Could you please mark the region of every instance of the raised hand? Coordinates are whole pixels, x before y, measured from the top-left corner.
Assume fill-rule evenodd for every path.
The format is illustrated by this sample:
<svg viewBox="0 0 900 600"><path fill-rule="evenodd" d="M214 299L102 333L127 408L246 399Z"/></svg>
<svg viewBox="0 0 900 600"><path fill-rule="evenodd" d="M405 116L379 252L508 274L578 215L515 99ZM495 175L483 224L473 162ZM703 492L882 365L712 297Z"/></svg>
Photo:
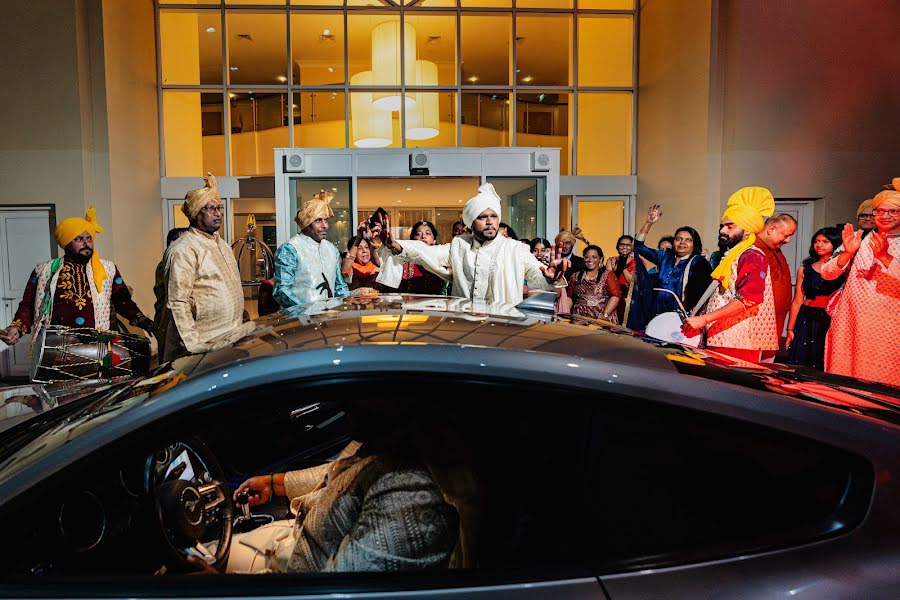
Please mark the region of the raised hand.
<svg viewBox="0 0 900 600"><path fill-rule="evenodd" d="M656 223L662 216L661 205L657 204L653 205L649 208L646 220L647 223L652 224Z"/></svg>
<svg viewBox="0 0 900 600"><path fill-rule="evenodd" d="M871 244L873 252L873 255L876 260L889 259L891 258L888 249L889 247L886 235L876 232L869 234L872 239Z"/></svg>
<svg viewBox="0 0 900 600"><path fill-rule="evenodd" d="M851 254L855 254L858 250L861 244L862 236L862 229L854 233L852 224L846 223L841 233L842 240L845 250Z"/></svg>
<svg viewBox="0 0 900 600"><path fill-rule="evenodd" d="M614 271L617 265L617 257L609 257L606 262L606 266L607 270L612 271Z"/></svg>
<svg viewBox="0 0 900 600"><path fill-rule="evenodd" d="M566 271L571 268L571 262L563 255L562 242L552 247L550 259L548 267L543 271L546 279L551 282L555 282L561 279Z"/></svg>

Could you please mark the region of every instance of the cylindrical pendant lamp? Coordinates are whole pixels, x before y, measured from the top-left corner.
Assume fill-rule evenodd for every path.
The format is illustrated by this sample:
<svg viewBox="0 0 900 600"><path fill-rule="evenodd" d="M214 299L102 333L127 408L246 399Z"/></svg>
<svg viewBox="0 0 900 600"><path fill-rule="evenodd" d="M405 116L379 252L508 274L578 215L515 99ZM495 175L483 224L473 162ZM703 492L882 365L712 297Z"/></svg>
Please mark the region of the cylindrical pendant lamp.
<svg viewBox="0 0 900 600"><path fill-rule="evenodd" d="M406 138L412 140L424 140L433 138L439 135L439 97L438 92L417 92L414 96L416 102L412 107L406 106ZM433 62L422 60L415 60L415 86L436 86L438 82L438 66Z"/></svg>
<svg viewBox="0 0 900 600"><path fill-rule="evenodd" d="M354 146L364 148L377 148L389 146L392 142L392 115L390 111L385 111L374 108L371 92L351 92L350 98L351 118L351 139ZM372 71L363 71L350 77L350 84L356 86L372 86Z"/></svg>
<svg viewBox="0 0 900 600"><path fill-rule="evenodd" d="M400 23L398 19L382 22L372 30L372 84L378 86L401 86L401 64ZM404 65L406 85L412 85L415 77L416 47L416 32L413 25L405 23L403 37L404 42L403 47ZM389 111L399 111L401 107L401 94L397 91L373 93L374 104L377 109ZM407 108L416 102L408 93L404 102Z"/></svg>

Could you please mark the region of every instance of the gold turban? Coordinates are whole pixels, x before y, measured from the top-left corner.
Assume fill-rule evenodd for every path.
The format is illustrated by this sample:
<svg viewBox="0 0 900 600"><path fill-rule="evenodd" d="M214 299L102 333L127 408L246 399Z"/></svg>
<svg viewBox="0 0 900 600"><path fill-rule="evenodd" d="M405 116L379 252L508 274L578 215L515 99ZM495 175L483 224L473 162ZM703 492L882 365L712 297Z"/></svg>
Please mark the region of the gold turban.
<svg viewBox="0 0 900 600"><path fill-rule="evenodd" d="M574 246L577 239L586 245L590 245L590 243L584 236L582 231L577 224L571 231L563 229L556 237L554 241L555 244L568 241Z"/></svg>
<svg viewBox="0 0 900 600"><path fill-rule="evenodd" d="M105 229L96 222L96 209L92 206L88 210L84 218L69 218L62 221L55 229L54 235L59 246L64 248L85 231L94 237ZM97 290L100 290L107 275L99 256L95 248L91 260L94 281Z"/></svg>
<svg viewBox="0 0 900 600"><path fill-rule="evenodd" d="M860 203L856 211L856 216L859 217L859 215L865 212L871 212L873 199L868 199Z"/></svg>
<svg viewBox="0 0 900 600"><path fill-rule="evenodd" d="M310 200L306 201L298 211L295 217L295 221L298 227L301 231L310 225L318 218L323 215L330 219L334 214L330 204L334 196L333 192L323 190L313 196Z"/></svg>
<svg viewBox="0 0 900 600"><path fill-rule="evenodd" d="M750 247L755 241L755 234L761 232L765 225L765 219L773 214L775 209L775 202L772 194L766 187L743 187L729 198L722 220L734 223L749 233L749 237L730 250L724 257L712 274L712 278L720 280L725 288L729 287L731 282L731 267L743 251Z"/></svg>
<svg viewBox="0 0 900 600"><path fill-rule="evenodd" d="M872 208L874 209L886 204L890 204L897 208L900 208L900 178L894 178L891 185L884 186L886 189L875 196L872 201Z"/></svg>
<svg viewBox="0 0 900 600"><path fill-rule="evenodd" d="M221 197L219 193L216 179L210 172L203 178L206 186L191 191L186 194L184 203L182 207L182 211L189 220L194 220L204 206L212 199L216 200L221 204Z"/></svg>

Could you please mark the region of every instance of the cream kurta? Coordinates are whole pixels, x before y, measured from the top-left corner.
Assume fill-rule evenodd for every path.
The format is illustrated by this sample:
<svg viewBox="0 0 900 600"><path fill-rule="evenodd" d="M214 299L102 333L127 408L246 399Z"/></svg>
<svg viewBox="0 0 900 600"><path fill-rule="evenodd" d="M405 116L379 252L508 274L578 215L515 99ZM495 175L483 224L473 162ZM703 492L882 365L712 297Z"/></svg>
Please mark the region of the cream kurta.
<svg viewBox="0 0 900 600"><path fill-rule="evenodd" d="M872 243L873 235L863 239L860 247L852 261L842 269L838 265L836 256L822 267L821 274L825 280L834 280L849 269L847 279L831 314L832 320L826 339L825 356L825 371L900 386L900 234L888 237L888 252L893 258L887 268L873 257Z"/></svg>
<svg viewBox="0 0 900 600"><path fill-rule="evenodd" d="M222 345L235 340L253 327L253 323L243 324L244 301L238 265L227 243L218 234L207 234L191 226L188 232L169 247L166 264L167 306L173 315L167 335L166 361L175 356L180 346L192 353L207 351L219 345L212 342L217 338L222 338Z"/></svg>
<svg viewBox="0 0 900 600"><path fill-rule="evenodd" d="M515 240L499 235L493 240L482 244L469 235L459 235L449 244L429 246L420 241L406 240L396 240L403 248L400 257L418 264L443 278L452 277L454 295L476 300L504 303L515 305L523 300L523 284L551 291L555 289L544 277L541 263L532 255L528 246Z"/></svg>

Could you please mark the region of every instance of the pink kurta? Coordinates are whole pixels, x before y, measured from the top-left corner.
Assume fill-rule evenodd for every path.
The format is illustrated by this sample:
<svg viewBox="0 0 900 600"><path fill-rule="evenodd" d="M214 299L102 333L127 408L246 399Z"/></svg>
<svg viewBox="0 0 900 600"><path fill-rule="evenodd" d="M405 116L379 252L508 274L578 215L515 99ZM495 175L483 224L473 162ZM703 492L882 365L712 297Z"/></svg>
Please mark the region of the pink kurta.
<svg viewBox="0 0 900 600"><path fill-rule="evenodd" d="M900 386L900 234L889 237L889 253L893 258L888 269L874 259L870 235L865 238L850 265L847 280L832 313L832 322L826 339L825 356L825 371L833 373ZM849 268L839 269L836 256L822 267L823 279L834 279Z"/></svg>

